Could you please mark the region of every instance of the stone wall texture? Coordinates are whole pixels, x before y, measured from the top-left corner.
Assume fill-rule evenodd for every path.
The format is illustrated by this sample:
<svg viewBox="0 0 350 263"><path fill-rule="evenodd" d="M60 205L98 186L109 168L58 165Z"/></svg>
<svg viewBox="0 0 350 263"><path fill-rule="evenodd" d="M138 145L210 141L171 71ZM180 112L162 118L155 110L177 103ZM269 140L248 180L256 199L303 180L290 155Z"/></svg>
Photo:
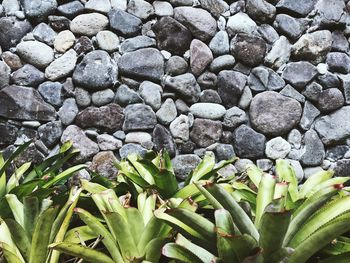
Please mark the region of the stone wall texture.
<svg viewBox="0 0 350 263"><path fill-rule="evenodd" d="M300 181L317 169L335 168L337 175L344 176L350 169L350 66L349 47L350 25L350 2L346 0L184 0L155 1L135 0L0 0L0 149L10 152L18 145L29 139L35 139L21 160L32 158L38 162L57 149L61 143L71 139L80 152L74 162L88 162L91 169L109 177L117 172L110 162L136 152L142 156L147 150L166 148L172 157L177 176L183 180L190 169L198 163L206 151L213 151L218 161L236 156L242 159L227 172L244 169L246 163L255 162L265 171L271 171L275 159L287 157L296 169Z"/></svg>

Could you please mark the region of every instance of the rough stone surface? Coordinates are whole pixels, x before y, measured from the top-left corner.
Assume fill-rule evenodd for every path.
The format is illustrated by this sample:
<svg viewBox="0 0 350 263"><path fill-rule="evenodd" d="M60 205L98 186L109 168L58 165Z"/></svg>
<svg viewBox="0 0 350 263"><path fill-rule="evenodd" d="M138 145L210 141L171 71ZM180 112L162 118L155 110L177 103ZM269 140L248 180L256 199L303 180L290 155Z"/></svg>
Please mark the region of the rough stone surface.
<svg viewBox="0 0 350 263"><path fill-rule="evenodd" d="M16 51L22 59L35 66L39 68L44 68L50 64L53 61L54 57L54 53L52 49L48 46L45 44L38 41L25 41L17 45L16 50Z"/></svg>
<svg viewBox="0 0 350 263"><path fill-rule="evenodd" d="M311 64L312 63L306 62L292 62L287 64L283 72L282 77L289 83L297 88L302 88L306 86L318 73L316 67Z"/></svg>
<svg viewBox="0 0 350 263"><path fill-rule="evenodd" d="M214 143L219 141L222 135L222 125L220 121L216 121L204 119L195 119L192 130L190 134L190 138L200 147L206 147Z"/></svg>
<svg viewBox="0 0 350 263"><path fill-rule="evenodd" d="M276 138L269 140L266 144L266 146L265 153L267 157L274 160L278 159L285 158L291 150L291 147L289 143L281 137L276 137Z"/></svg>
<svg viewBox="0 0 350 263"><path fill-rule="evenodd" d="M156 116L154 112L150 106L142 104L132 104L134 105L130 105L125 108L125 118L123 126L124 131L139 130L146 130L154 128L157 122Z"/></svg>
<svg viewBox="0 0 350 263"><path fill-rule="evenodd" d="M201 162L201 158L194 154L186 154L182 155L177 155L173 160L172 158L172 163L174 170L175 174L178 178L183 180L187 178L188 174Z"/></svg>
<svg viewBox="0 0 350 263"><path fill-rule="evenodd" d="M80 35L93 36L97 34L100 31L106 28L108 24L108 20L107 17L101 14L97 13L91 13L89 14L85 14L79 15L73 19L70 25L70 30L74 33Z"/></svg>
<svg viewBox="0 0 350 263"><path fill-rule="evenodd" d="M266 139L264 135L257 132L251 128L246 125L242 125L234 131L234 148L237 155L243 158L250 158L254 159L263 157L264 155Z"/></svg>

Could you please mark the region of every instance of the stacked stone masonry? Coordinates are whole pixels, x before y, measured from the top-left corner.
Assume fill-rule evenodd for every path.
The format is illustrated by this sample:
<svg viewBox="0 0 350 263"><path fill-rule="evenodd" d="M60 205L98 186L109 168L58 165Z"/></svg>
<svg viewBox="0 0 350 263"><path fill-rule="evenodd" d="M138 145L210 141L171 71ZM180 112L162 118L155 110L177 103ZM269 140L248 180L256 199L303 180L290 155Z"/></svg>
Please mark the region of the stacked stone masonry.
<svg viewBox="0 0 350 263"><path fill-rule="evenodd" d="M74 161L89 164L89 168L111 178L117 171L111 163L135 152L142 155L148 150L166 149L171 154L178 179L184 179L189 171L200 161L206 151L213 151L218 161L236 156L242 158L226 172L242 171L247 163L254 162L265 171L273 171L274 160L287 157L296 169L300 181L317 169L333 167L339 176L345 176L350 169L350 58L349 54L350 20L350 0L176 0L162 1L128 0L0 0L0 148L7 153L28 139L33 139L33 143L19 161L34 157L34 164L56 151L61 143L71 139L80 152Z"/></svg>

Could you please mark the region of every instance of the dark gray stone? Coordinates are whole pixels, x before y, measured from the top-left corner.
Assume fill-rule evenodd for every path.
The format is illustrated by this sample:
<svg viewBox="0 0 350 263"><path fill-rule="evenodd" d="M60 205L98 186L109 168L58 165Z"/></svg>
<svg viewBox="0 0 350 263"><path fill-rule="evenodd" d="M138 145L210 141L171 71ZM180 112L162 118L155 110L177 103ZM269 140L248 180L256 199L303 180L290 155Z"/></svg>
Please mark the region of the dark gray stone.
<svg viewBox="0 0 350 263"><path fill-rule="evenodd" d="M228 160L236 156L234 150L233 146L230 144L218 144L215 148L215 153L218 161L224 160Z"/></svg>
<svg viewBox="0 0 350 263"><path fill-rule="evenodd" d="M334 176L341 177L345 177L349 176L350 164L350 160L348 159L343 159L336 162L336 165L334 170L335 174Z"/></svg>
<svg viewBox="0 0 350 263"><path fill-rule="evenodd" d="M315 25L322 28L329 27L331 28L335 26L344 25L346 21L346 9L345 2L340 0L319 0L315 6L315 12L316 14L313 19L313 25Z"/></svg>
<svg viewBox="0 0 350 263"><path fill-rule="evenodd" d="M41 20L45 19L50 14L54 13L57 7L57 1L55 0L20 0L21 4L26 16L30 18L33 18Z"/></svg>
<svg viewBox="0 0 350 263"><path fill-rule="evenodd" d="M9 123L0 121L0 146L6 146L12 144L16 141L18 130L18 129L16 126Z"/></svg>
<svg viewBox="0 0 350 263"><path fill-rule="evenodd" d="M300 160L303 165L310 166L316 166L322 164L325 154L324 146L322 142L315 131L314 130L310 130L305 133L303 141L305 146L304 147L305 151Z"/></svg>
<svg viewBox="0 0 350 263"><path fill-rule="evenodd" d="M141 30L142 24L142 23L141 19L120 9L112 9L108 14L111 29L115 31L118 34L120 34L127 37L134 36L138 35Z"/></svg>
<svg viewBox="0 0 350 263"><path fill-rule="evenodd" d="M293 86L300 89L305 87L308 83L312 81L312 80L318 73L316 67L311 64L311 63L303 61L299 62L292 62L288 63L284 70L282 74L282 78L283 78L289 83Z"/></svg>
<svg viewBox="0 0 350 263"><path fill-rule="evenodd" d="M249 112L252 124L253 127L259 131L267 135L280 135L288 133L292 129L299 123L301 117L302 111L300 103L294 99L286 97L278 93L271 91L267 91L258 94L254 97L250 106Z"/></svg>
<svg viewBox="0 0 350 263"><path fill-rule="evenodd" d="M154 149L157 151L164 149L169 153L170 157L174 157L176 154L176 146L171 134L164 126L157 124L154 129L153 132L153 137Z"/></svg>
<svg viewBox="0 0 350 263"><path fill-rule="evenodd" d="M54 40L57 35L57 34L50 26L45 23L41 23L35 27L33 31L34 38L39 41L46 43L48 45L52 46L54 42Z"/></svg>
<svg viewBox="0 0 350 263"><path fill-rule="evenodd" d="M14 72L13 72L11 77L14 84L21 86L29 86L33 87L37 86L45 80L45 74L33 66L29 64L26 64L21 68Z"/></svg>
<svg viewBox="0 0 350 263"><path fill-rule="evenodd" d="M307 27L307 20L303 19L298 19L288 15L284 14L278 14L275 19L274 26L279 33L284 35L291 39L295 40L301 36L306 29Z"/></svg>
<svg viewBox="0 0 350 263"><path fill-rule="evenodd" d="M78 107L74 98L67 98L63 103L58 112L60 119L64 125L68 125L72 124L76 117L79 112L79 111Z"/></svg>
<svg viewBox="0 0 350 263"><path fill-rule="evenodd" d="M349 50L349 43L347 40L347 39L342 31L336 31L332 32L332 51L345 52L346 54Z"/></svg>
<svg viewBox="0 0 350 263"><path fill-rule="evenodd" d="M285 96L288 97L293 98L302 103L306 102L305 101L305 99L304 95L301 94L295 89L290 85L288 83L280 92L280 94Z"/></svg>
<svg viewBox="0 0 350 263"><path fill-rule="evenodd" d="M333 72L337 72L345 74L349 73L350 69L350 58L347 54L340 52L332 52L327 55L327 57L326 62L328 66L328 69Z"/></svg>
<svg viewBox="0 0 350 263"><path fill-rule="evenodd" d="M10 119L27 120L50 121L55 119L56 115L55 109L44 101L37 90L30 88L19 86L8 86L1 90L0 91L0 116L5 117Z"/></svg>
<svg viewBox="0 0 350 263"><path fill-rule="evenodd" d="M123 130L127 131L140 130L146 130L153 129L157 123L156 115L150 106L142 104L133 104L127 106L124 111L125 117L125 118L123 126Z"/></svg>
<svg viewBox="0 0 350 263"><path fill-rule="evenodd" d="M245 158L250 158L255 159L263 157L265 148L266 139L264 135L259 133L255 131L251 128L246 125L242 125L234 131L234 138L233 143L235 151L238 157Z"/></svg>
<svg viewBox="0 0 350 263"><path fill-rule="evenodd" d="M165 72L170 75L173 76L179 75L183 74L187 72L188 66L187 62L182 57L178 56L173 56L169 58L169 59L166 63L165 68Z"/></svg>
<svg viewBox="0 0 350 263"><path fill-rule="evenodd" d="M247 0L246 3L246 11L249 16L255 20L256 20L262 23L273 21L274 18L276 13L276 9L274 5L271 4L264 0Z"/></svg>
<svg viewBox="0 0 350 263"><path fill-rule="evenodd" d="M283 0L279 1L277 5L276 4L277 9L298 16L304 16L304 17L310 13L313 9L317 1L318 0Z"/></svg>
<svg viewBox="0 0 350 263"><path fill-rule="evenodd" d="M131 89L126 85L122 84L122 85L118 87L115 97L115 102L122 106L126 106L130 104L141 103L143 102L142 98L139 96L137 92Z"/></svg>
<svg viewBox="0 0 350 263"><path fill-rule="evenodd" d="M116 64L111 58L107 52L102 50L97 50L91 52L86 55L83 59L76 67L73 73L73 80L76 85L81 85L87 89L95 91L98 90L102 90L111 87L116 81L118 72Z"/></svg>
<svg viewBox="0 0 350 263"><path fill-rule="evenodd" d="M276 72L269 68L262 66L258 67L257 67L252 70L250 76L249 74L248 84L251 90L258 92L260 91L269 90L276 91L280 90L285 86L285 82Z"/></svg>
<svg viewBox="0 0 350 263"><path fill-rule="evenodd" d="M119 50L122 54L125 53L130 52L143 48L151 47L155 47L156 45L156 40L152 38L145 36L136 36L136 37L125 39L127 40L123 41L119 48Z"/></svg>
<svg viewBox="0 0 350 263"><path fill-rule="evenodd" d="M230 130L234 129L242 124L244 124L248 122L248 117L246 113L241 109L237 107L232 107L226 111L223 122L224 127Z"/></svg>
<svg viewBox="0 0 350 263"><path fill-rule="evenodd" d="M38 128L38 134L41 141L49 148L53 146L57 143L58 143L60 139L63 132L62 124L61 121L52 121L54 122L49 122L43 125Z"/></svg>
<svg viewBox="0 0 350 263"><path fill-rule="evenodd" d="M38 90L41 95L44 99L47 102L54 106L61 106L63 102L63 85L59 82L55 82L47 81L38 86Z"/></svg>
<svg viewBox="0 0 350 263"><path fill-rule="evenodd" d="M121 74L123 75L140 79L146 79L158 81L160 80L164 73L164 59L161 53L157 49L153 48L143 48L145 49L140 49L136 51L130 52L122 55L118 61L118 67Z"/></svg>
<svg viewBox="0 0 350 263"><path fill-rule="evenodd" d="M319 97L318 104L318 109L323 112L326 112L333 111L340 108L344 105L344 97L342 93L339 89L335 88L332 88L322 91Z"/></svg>
<svg viewBox="0 0 350 263"><path fill-rule="evenodd" d="M322 86L319 84L315 82L313 82L306 86L307 87L303 90L302 94L308 99L314 102L317 102L322 91Z"/></svg>
<svg viewBox="0 0 350 263"><path fill-rule="evenodd" d="M190 133L190 137L192 141L196 143L198 147L207 147L212 144L219 141L222 135L222 124L220 121L216 121L204 119L195 119L194 122L192 130Z"/></svg>
<svg viewBox="0 0 350 263"><path fill-rule="evenodd" d="M182 155L177 155L173 160L172 158L172 163L173 167L176 177L182 180L185 180L191 171L193 171L201 161L201 160L197 155L193 154L184 154Z"/></svg>
<svg viewBox="0 0 350 263"><path fill-rule="evenodd" d="M69 2L58 6L57 10L63 15L71 19L78 15L84 11L84 7L82 3L80 1L76 0L75 1Z"/></svg>
<svg viewBox="0 0 350 263"><path fill-rule="evenodd" d="M321 113L311 102L307 101L306 101L304 105L303 114L300 123L300 127L305 130L309 130L311 127L314 121L320 114Z"/></svg>
<svg viewBox="0 0 350 263"><path fill-rule="evenodd" d="M0 89L8 85L9 85L10 80L10 76L11 70L9 66L2 61L0 61Z"/></svg>
<svg viewBox="0 0 350 263"><path fill-rule="evenodd" d="M16 45L27 33L31 31L32 28L30 23L26 20L21 21L16 19L13 15L9 17L4 17L0 18L0 46L1 46L3 50L7 50L11 47Z"/></svg>
<svg viewBox="0 0 350 263"><path fill-rule="evenodd" d="M200 102L214 103L221 104L222 102L222 101L217 91L215 90L207 89L209 90L204 90L201 94L200 98Z"/></svg>
<svg viewBox="0 0 350 263"><path fill-rule="evenodd" d="M350 149L350 147L346 145L338 145L327 149L325 158L328 160L333 161L337 161L343 158Z"/></svg>

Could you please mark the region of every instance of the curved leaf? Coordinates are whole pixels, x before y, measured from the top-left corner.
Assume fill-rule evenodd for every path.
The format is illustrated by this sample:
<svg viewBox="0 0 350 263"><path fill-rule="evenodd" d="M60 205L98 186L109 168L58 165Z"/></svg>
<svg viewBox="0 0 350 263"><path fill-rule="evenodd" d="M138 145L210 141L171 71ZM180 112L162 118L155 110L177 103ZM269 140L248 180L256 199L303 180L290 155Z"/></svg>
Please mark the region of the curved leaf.
<svg viewBox="0 0 350 263"><path fill-rule="evenodd" d="M203 263L203 261L193 253L185 248L177 244L173 243L169 243L164 246L162 250L162 254L167 257L173 259L178 260L185 263Z"/></svg>

